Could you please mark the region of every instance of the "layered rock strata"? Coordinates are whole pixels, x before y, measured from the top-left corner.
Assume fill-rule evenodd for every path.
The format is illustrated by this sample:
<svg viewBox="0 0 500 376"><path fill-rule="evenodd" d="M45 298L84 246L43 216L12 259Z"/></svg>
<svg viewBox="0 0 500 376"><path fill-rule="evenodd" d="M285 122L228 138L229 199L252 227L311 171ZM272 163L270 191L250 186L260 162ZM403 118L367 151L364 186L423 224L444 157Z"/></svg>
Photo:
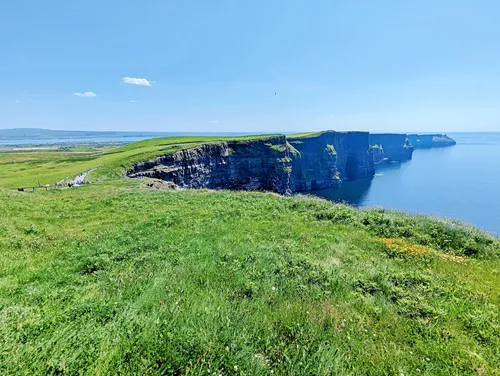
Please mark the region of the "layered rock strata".
<svg viewBox="0 0 500 376"><path fill-rule="evenodd" d="M373 158L369 148L369 134L365 132L341 132L328 131L304 136L275 136L263 138L208 143L174 152L137 164L126 174L130 177L149 177L173 182L180 187L189 188L256 190L272 191L282 194L307 191L324 188L338 187L345 180L351 180L374 175Z"/></svg>
<svg viewBox="0 0 500 376"><path fill-rule="evenodd" d="M409 160L412 158L413 151L413 147L408 140L406 134L370 134L369 138L370 140L370 148L372 152L374 163L379 163L383 161L395 161L399 162Z"/></svg>

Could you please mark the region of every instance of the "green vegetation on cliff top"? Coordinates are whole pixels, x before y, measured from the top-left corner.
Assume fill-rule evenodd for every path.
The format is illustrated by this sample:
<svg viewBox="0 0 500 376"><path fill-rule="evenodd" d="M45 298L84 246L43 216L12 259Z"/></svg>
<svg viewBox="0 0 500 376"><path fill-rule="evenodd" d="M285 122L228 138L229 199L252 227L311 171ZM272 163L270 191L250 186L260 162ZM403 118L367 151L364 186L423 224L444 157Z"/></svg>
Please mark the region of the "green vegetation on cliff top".
<svg viewBox="0 0 500 376"><path fill-rule="evenodd" d="M120 148L87 161L63 154L57 160L40 159L32 175L51 170L61 160L75 158L75 162L61 162L66 172L88 164L92 167L106 163L108 167L97 170L104 179L98 183L74 189L28 192L0 188L0 374L46 375L51 374L195 374L276 375L333 374L456 375L499 374L500 357L500 244L497 238L460 223L383 210L359 210L306 196L286 197L265 193L194 190L162 191L145 189L142 181L119 177L119 169L137 158L154 155L164 146L173 145L159 140L150 140ZM12 181L17 166L26 167L26 159L14 163L7 154L1 156L11 169L2 169L2 180ZM199 140L186 140L185 145L197 144ZM19 180L30 171L19 171Z"/></svg>
<svg viewBox="0 0 500 376"><path fill-rule="evenodd" d="M14 188L19 187L29 187L49 184L51 185L70 176L74 176L81 172L100 167L88 178L107 177L120 178L125 170L135 163L162 155L172 153L179 150L198 146L204 143L224 141L246 142L259 139L269 139L278 135L254 135L236 137L229 136L225 137L219 136L186 136L150 139L115 148L103 150L99 149L80 151L40 150L25 150L10 152L0 152L0 187Z"/></svg>
<svg viewBox="0 0 500 376"><path fill-rule="evenodd" d="M317 137L323 134L328 131L322 131L320 132L304 132L291 134L287 135L287 139L292 140L304 138L310 138Z"/></svg>

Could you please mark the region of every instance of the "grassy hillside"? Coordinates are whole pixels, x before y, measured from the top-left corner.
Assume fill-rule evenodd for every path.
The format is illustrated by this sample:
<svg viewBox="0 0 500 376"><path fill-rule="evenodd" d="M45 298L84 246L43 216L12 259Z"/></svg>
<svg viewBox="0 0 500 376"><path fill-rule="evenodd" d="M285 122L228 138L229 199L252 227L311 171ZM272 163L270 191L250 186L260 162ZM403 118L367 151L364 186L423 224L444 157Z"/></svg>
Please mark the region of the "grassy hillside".
<svg viewBox="0 0 500 376"><path fill-rule="evenodd" d="M199 190L157 191L143 188L143 182L119 177L119 170L137 158L154 155L170 143L164 140L150 140L120 148L88 160L64 164L64 175L81 167L105 165L98 173L105 178L99 183L79 188L30 193L0 188L0 374L12 375L83 374L101 375L140 374L331 375L479 375L500 374L500 241L486 233L456 222L381 210L358 210L307 196L283 197L274 194ZM2 179L13 182L16 166L25 166L26 160L14 163ZM50 171L53 161L47 160L38 164L38 171ZM197 144L199 139L184 139L183 145ZM25 170L16 179L29 179Z"/></svg>
<svg viewBox="0 0 500 376"><path fill-rule="evenodd" d="M83 171L99 167L101 168L88 178L107 177L121 178L123 170L135 162L164 154L172 153L178 150L195 146L208 142L214 142L226 140L248 140L272 137L272 135L227 137L217 136L187 136L149 139L104 151L99 149L83 152L77 149L72 151L48 150L41 151L37 150L31 151L27 150L15 152L0 152L0 187L12 188L38 186L38 181L42 185L55 183L69 176L74 176Z"/></svg>
<svg viewBox="0 0 500 376"><path fill-rule="evenodd" d="M49 139L88 138L99 138L104 139L109 138L111 139L119 137L123 138L132 137L142 137L147 138L168 137L191 136L198 136L207 135L207 132L137 132L115 131L83 131L61 130L57 130L38 128L13 128L9 129L0 129L0 139L17 140L15 139L22 141L26 139L43 141ZM214 136L219 135L234 136L238 136L242 134L241 132L210 132L209 134Z"/></svg>

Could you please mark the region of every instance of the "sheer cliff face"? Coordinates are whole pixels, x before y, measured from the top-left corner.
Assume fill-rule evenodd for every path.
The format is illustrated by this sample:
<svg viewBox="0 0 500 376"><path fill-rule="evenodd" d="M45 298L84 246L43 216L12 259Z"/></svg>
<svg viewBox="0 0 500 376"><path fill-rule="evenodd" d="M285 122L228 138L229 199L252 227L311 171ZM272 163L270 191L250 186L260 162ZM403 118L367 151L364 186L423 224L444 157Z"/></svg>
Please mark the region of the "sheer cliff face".
<svg viewBox="0 0 500 376"><path fill-rule="evenodd" d="M337 151L333 143L333 139L325 133L313 137L301 138L288 138L288 142L291 150L292 167L291 172L291 190L295 192L307 191L322 188L338 187L342 182L337 165L338 156Z"/></svg>
<svg viewBox="0 0 500 376"><path fill-rule="evenodd" d="M407 141L407 136L404 134L370 134L370 145L372 148L374 162L377 163L385 159L389 161L403 161L412 159L413 148Z"/></svg>
<svg viewBox="0 0 500 376"><path fill-rule="evenodd" d="M290 165L289 150L284 136L280 136L261 140L225 142L201 145L197 147L180 151L138 164L127 175L131 177L148 177L171 181L181 187L190 188L199 188L274 191L283 194L288 193L290 172Z"/></svg>
<svg viewBox="0 0 500 376"><path fill-rule="evenodd" d="M288 141L290 145L292 162L291 189L296 192L323 188L338 187L343 180L352 180L363 177L374 176L373 160L368 150L368 132L338 132L328 131L311 137L289 137Z"/></svg>
<svg viewBox="0 0 500 376"><path fill-rule="evenodd" d="M136 165L126 174L130 177L149 177L171 181L181 187L192 188L257 190L273 191L283 194L339 186L343 180L353 179L374 175L373 159L368 150L368 133L360 132L350 132L342 133L330 131L311 137L286 139L284 135L258 140L222 142L202 145L163 156Z"/></svg>
<svg viewBox="0 0 500 376"><path fill-rule="evenodd" d="M337 163L340 175L342 180L353 180L365 177L373 176L375 172L373 164L373 159L369 151L369 132L347 132L343 133L337 132L332 132L334 135L334 145L339 152L338 153L339 157Z"/></svg>

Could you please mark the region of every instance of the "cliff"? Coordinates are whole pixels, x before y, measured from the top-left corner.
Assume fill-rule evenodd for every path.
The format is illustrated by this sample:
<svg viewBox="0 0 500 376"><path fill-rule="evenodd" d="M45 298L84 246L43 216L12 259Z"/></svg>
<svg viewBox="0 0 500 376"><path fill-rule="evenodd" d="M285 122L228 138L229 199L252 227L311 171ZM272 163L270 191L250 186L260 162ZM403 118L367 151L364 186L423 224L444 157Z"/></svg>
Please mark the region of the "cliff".
<svg viewBox="0 0 500 376"><path fill-rule="evenodd" d="M307 136L288 136L288 142L292 150L291 156L292 160L291 190L295 192L312 190L322 188L338 187L343 180L352 180L362 177L374 175L373 163L368 152L368 132L341 132L327 131Z"/></svg>
<svg viewBox="0 0 500 376"><path fill-rule="evenodd" d="M370 152L372 155L373 160L374 164L377 164L387 160L384 155L384 150L382 146L377 144L373 144L375 145L370 145Z"/></svg>
<svg viewBox="0 0 500 376"><path fill-rule="evenodd" d="M456 145L456 141L451 138L445 134L435 134L423 135L411 134L407 136L409 141L414 148L427 148L446 147Z"/></svg>
<svg viewBox="0 0 500 376"><path fill-rule="evenodd" d="M216 142L203 144L196 147L182 150L155 158L135 165L127 174L130 177L147 177L171 181L180 187L189 188L197 188L274 191L283 194L289 193L290 166L289 149L286 143L285 136L276 136L268 138L248 140Z"/></svg>
<svg viewBox="0 0 500 376"><path fill-rule="evenodd" d="M195 188L254 190L274 191L283 194L339 186L343 180L350 180L374 175L373 159L369 151L369 136L367 132L341 132L327 131L303 136L298 135L214 142L203 144L164 155L136 164L126 173L130 178L147 177L171 181L180 187Z"/></svg>
<svg viewBox="0 0 500 376"><path fill-rule="evenodd" d="M390 161L400 161L411 160L413 152L413 147L407 140L407 136L404 134L370 134L369 138L370 148L372 152L374 163L378 163L385 160Z"/></svg>

